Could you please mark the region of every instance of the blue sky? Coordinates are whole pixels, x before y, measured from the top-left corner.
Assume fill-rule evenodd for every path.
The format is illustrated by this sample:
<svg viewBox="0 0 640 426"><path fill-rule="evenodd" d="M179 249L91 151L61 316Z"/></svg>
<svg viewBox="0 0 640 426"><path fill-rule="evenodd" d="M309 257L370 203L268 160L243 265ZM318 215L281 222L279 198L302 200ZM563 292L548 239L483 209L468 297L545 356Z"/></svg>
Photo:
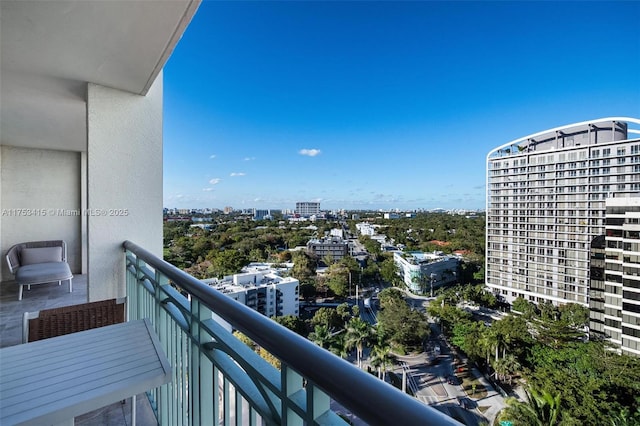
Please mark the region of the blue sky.
<svg viewBox="0 0 640 426"><path fill-rule="evenodd" d="M320 201L322 209L380 209L485 208L485 162L488 151L511 140L557 126L608 116L640 117L640 2L217 2L204 0L164 69L164 207L215 207L293 209L296 201Z"/></svg>

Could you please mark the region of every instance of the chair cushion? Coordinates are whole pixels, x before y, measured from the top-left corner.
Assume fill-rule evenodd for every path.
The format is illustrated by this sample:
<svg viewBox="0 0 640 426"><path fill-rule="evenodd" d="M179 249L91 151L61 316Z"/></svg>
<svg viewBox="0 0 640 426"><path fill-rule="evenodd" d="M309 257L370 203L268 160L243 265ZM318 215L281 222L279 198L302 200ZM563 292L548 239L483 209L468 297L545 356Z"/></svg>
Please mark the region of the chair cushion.
<svg viewBox="0 0 640 426"><path fill-rule="evenodd" d="M62 262L62 247L43 247L41 248L23 248L20 253L21 261L21 265L26 265L43 263L54 262Z"/></svg>
<svg viewBox="0 0 640 426"><path fill-rule="evenodd" d="M66 280L71 279L73 275L70 270L69 265L65 262L51 262L47 263L42 263L26 265L19 268L15 275L15 279L18 284L35 284Z"/></svg>

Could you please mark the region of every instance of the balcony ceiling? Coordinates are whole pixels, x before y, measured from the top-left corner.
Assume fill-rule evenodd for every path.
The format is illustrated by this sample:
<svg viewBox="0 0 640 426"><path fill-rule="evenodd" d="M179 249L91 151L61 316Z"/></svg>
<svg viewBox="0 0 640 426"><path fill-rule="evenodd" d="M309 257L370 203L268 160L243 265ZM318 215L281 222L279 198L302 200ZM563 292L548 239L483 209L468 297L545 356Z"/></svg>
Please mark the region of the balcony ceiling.
<svg viewBox="0 0 640 426"><path fill-rule="evenodd" d="M200 0L134 0L120 1L102 0L32 1L1 0L0 5L0 144L22 147L77 151L86 151L86 83L91 82L141 95L145 94L161 70L199 5Z"/></svg>

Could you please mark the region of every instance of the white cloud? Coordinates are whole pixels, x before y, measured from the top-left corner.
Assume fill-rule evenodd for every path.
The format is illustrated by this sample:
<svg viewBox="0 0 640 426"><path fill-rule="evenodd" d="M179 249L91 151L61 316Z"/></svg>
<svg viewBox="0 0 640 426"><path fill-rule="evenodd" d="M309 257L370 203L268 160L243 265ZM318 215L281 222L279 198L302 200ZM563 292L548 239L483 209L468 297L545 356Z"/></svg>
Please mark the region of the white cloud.
<svg viewBox="0 0 640 426"><path fill-rule="evenodd" d="M299 152L299 154L307 156L314 157L320 154L322 152L318 149L301 149Z"/></svg>
<svg viewBox="0 0 640 426"><path fill-rule="evenodd" d="M214 178L209 181L210 184L214 185L218 184L221 180L220 178Z"/></svg>
<svg viewBox="0 0 640 426"><path fill-rule="evenodd" d="M242 160L247 161L252 161L256 159L256 157L246 157Z"/></svg>
<svg viewBox="0 0 640 426"><path fill-rule="evenodd" d="M208 158L213 159L217 158L216 157L216 156L217 155L213 154Z"/></svg>
<svg viewBox="0 0 640 426"><path fill-rule="evenodd" d="M243 172L232 172L230 175L231 177L244 176L247 174Z"/></svg>
<svg viewBox="0 0 640 426"><path fill-rule="evenodd" d="M214 188L210 187L208 188L203 188L202 190L206 192L209 192L214 190Z"/></svg>

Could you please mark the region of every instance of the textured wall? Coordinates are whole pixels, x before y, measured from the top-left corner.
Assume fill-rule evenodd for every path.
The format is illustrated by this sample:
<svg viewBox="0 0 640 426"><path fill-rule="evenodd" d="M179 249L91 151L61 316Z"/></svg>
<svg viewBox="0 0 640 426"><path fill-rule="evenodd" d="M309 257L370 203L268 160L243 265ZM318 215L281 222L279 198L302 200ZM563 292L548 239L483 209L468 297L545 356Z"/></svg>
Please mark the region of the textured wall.
<svg viewBox="0 0 640 426"><path fill-rule="evenodd" d="M123 296L125 292L122 242L129 239L162 258L162 209L163 205L162 162L162 73L145 96L135 95L93 84L88 84L87 103L88 145L87 156L87 207L92 214L87 216L88 230L88 290L90 301ZM99 217L94 212L101 212Z"/></svg>
<svg viewBox="0 0 640 426"><path fill-rule="evenodd" d="M0 164L1 200L0 207L2 211L0 241L3 256L12 245L21 242L38 240L61 239L67 241L68 260L73 273L81 273L81 235L79 211L80 207L80 154L76 152L33 149L0 146ZM3 259L2 266L2 279L7 280L12 278Z"/></svg>

